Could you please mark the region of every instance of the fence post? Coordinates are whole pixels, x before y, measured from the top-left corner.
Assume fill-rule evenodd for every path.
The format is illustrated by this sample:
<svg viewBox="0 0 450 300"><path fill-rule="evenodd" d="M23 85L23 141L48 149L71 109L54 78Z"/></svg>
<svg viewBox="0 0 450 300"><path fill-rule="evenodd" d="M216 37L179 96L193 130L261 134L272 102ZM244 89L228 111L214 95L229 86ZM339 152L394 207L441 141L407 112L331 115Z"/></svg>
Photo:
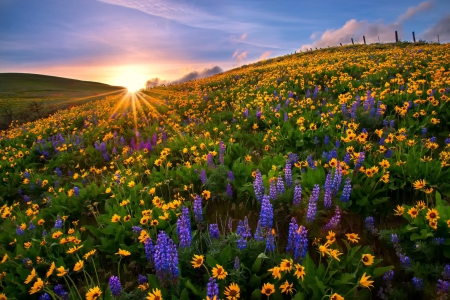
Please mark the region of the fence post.
<svg viewBox="0 0 450 300"><path fill-rule="evenodd" d="M399 32L395 31L395 38L397 44L398 42L398 33Z"/></svg>
<svg viewBox="0 0 450 300"><path fill-rule="evenodd" d="M363 40L365 45L366 45L366 41L365 36L363 36Z"/></svg>
<svg viewBox="0 0 450 300"><path fill-rule="evenodd" d="M414 44L416 41L415 34L414 30L412 33L413 39Z"/></svg>
<svg viewBox="0 0 450 300"><path fill-rule="evenodd" d="M351 40L353 45L354 45L354 41L352 37Z"/></svg>

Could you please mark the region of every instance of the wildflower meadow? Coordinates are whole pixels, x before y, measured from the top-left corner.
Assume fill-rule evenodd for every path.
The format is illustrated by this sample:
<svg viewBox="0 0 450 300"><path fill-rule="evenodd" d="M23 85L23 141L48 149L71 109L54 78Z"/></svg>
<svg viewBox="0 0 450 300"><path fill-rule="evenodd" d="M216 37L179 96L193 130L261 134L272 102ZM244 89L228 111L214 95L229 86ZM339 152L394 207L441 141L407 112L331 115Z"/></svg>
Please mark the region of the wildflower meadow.
<svg viewBox="0 0 450 300"><path fill-rule="evenodd" d="M303 52L265 60L208 77L177 84L170 84L89 102L29 123L12 122L8 129L0 132L0 299L38 299L42 300L97 299L229 299L449 299L450 278L450 44L399 43L346 46Z"/></svg>

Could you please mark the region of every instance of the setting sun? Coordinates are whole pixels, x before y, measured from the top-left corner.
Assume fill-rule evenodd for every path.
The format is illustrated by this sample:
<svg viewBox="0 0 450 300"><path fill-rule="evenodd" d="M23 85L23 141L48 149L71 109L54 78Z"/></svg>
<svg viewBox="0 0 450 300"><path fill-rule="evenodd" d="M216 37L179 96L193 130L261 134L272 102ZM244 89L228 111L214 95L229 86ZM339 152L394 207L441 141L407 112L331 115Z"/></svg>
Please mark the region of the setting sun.
<svg viewBox="0 0 450 300"><path fill-rule="evenodd" d="M149 76L145 73L143 69L138 67L121 67L117 73L114 79L114 85L122 86L126 88L130 92L136 92L145 87L146 81L148 80Z"/></svg>

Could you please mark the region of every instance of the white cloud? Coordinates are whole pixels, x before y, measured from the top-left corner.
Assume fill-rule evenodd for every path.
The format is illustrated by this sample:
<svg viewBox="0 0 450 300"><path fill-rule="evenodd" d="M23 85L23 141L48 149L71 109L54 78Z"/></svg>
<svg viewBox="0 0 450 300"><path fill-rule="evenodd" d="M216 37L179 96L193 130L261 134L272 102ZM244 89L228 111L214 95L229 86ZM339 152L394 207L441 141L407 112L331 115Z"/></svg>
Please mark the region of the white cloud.
<svg viewBox="0 0 450 300"><path fill-rule="evenodd" d="M240 40L243 40L241 41L245 40L245 39L247 35L245 32L240 38Z"/></svg>
<svg viewBox="0 0 450 300"><path fill-rule="evenodd" d="M239 51L240 50L237 50L233 53L232 58L234 58L238 55Z"/></svg>
<svg viewBox="0 0 450 300"><path fill-rule="evenodd" d="M412 18L421 12L428 10L433 7L434 3L434 0L430 0L432 1L426 1L422 2L418 5L417 6L409 7L406 12L402 14L398 17L397 22L403 22Z"/></svg>
<svg viewBox="0 0 450 300"><path fill-rule="evenodd" d="M268 58L270 56L271 52L272 51L267 51L263 53L259 58L259 60L264 60Z"/></svg>
<svg viewBox="0 0 450 300"><path fill-rule="evenodd" d="M435 25L428 29L424 32L424 35L431 36L446 34L447 36L450 32L450 14L447 14L438 21Z"/></svg>

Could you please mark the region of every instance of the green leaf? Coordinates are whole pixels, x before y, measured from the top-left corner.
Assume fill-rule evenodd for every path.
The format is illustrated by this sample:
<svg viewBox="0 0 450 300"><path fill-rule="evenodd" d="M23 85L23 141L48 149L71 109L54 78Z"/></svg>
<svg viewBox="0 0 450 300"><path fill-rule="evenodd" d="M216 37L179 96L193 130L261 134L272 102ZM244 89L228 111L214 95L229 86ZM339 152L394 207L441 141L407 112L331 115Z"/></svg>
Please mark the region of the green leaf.
<svg viewBox="0 0 450 300"><path fill-rule="evenodd" d="M360 206L365 206L369 204L368 197L368 196L361 198L356 201L356 203Z"/></svg>
<svg viewBox="0 0 450 300"><path fill-rule="evenodd" d="M222 251L219 258L219 262L223 265L225 265L230 261L232 252L231 251L231 247L229 243Z"/></svg>
<svg viewBox="0 0 450 300"><path fill-rule="evenodd" d="M260 299L261 295L261 290L257 289L256 289L252 292L251 297L252 300L254 300L252 299L256 300Z"/></svg>
<svg viewBox="0 0 450 300"><path fill-rule="evenodd" d="M261 286L261 278L255 274L253 274L250 280L250 287L256 288Z"/></svg>
<svg viewBox="0 0 450 300"><path fill-rule="evenodd" d="M325 295L325 290L326 288L322 281L319 280L317 276L316 275L315 280L317 284L317 288L318 286L319 288L323 295L324 293Z"/></svg>
<svg viewBox="0 0 450 300"><path fill-rule="evenodd" d="M373 200L373 204L376 205L380 204L384 202L385 202L391 198L388 197L384 197L380 198Z"/></svg>
<svg viewBox="0 0 450 300"><path fill-rule="evenodd" d="M391 270L395 267L391 266L387 266L383 267L379 267L374 269L372 276L374 278L378 277L382 275L383 275L390 270Z"/></svg>
<svg viewBox="0 0 450 300"><path fill-rule="evenodd" d="M189 300L189 298L188 291L185 289L187 288L183 289L182 294L181 292L180 297L179 299L182 300Z"/></svg>
<svg viewBox="0 0 450 300"><path fill-rule="evenodd" d="M442 200L441 195L437 190L435 195L436 199L436 206L445 206L445 202L443 201Z"/></svg>
<svg viewBox="0 0 450 300"><path fill-rule="evenodd" d="M292 300L302 300L306 299L305 296L305 294L301 292L298 292L294 297Z"/></svg>
<svg viewBox="0 0 450 300"><path fill-rule="evenodd" d="M214 266L215 268L218 263L212 256L208 255L206 257L206 261L209 267L213 268Z"/></svg>
<svg viewBox="0 0 450 300"><path fill-rule="evenodd" d="M434 236L433 235L432 233L428 233L426 229L422 229L420 232L420 234L416 233L411 234L410 240L412 241L420 239L425 239L430 236Z"/></svg>
<svg viewBox="0 0 450 300"><path fill-rule="evenodd" d="M188 288L197 296L201 295L200 291L199 293L198 291L194 285L192 285L192 283L188 280L186 280L185 286Z"/></svg>

